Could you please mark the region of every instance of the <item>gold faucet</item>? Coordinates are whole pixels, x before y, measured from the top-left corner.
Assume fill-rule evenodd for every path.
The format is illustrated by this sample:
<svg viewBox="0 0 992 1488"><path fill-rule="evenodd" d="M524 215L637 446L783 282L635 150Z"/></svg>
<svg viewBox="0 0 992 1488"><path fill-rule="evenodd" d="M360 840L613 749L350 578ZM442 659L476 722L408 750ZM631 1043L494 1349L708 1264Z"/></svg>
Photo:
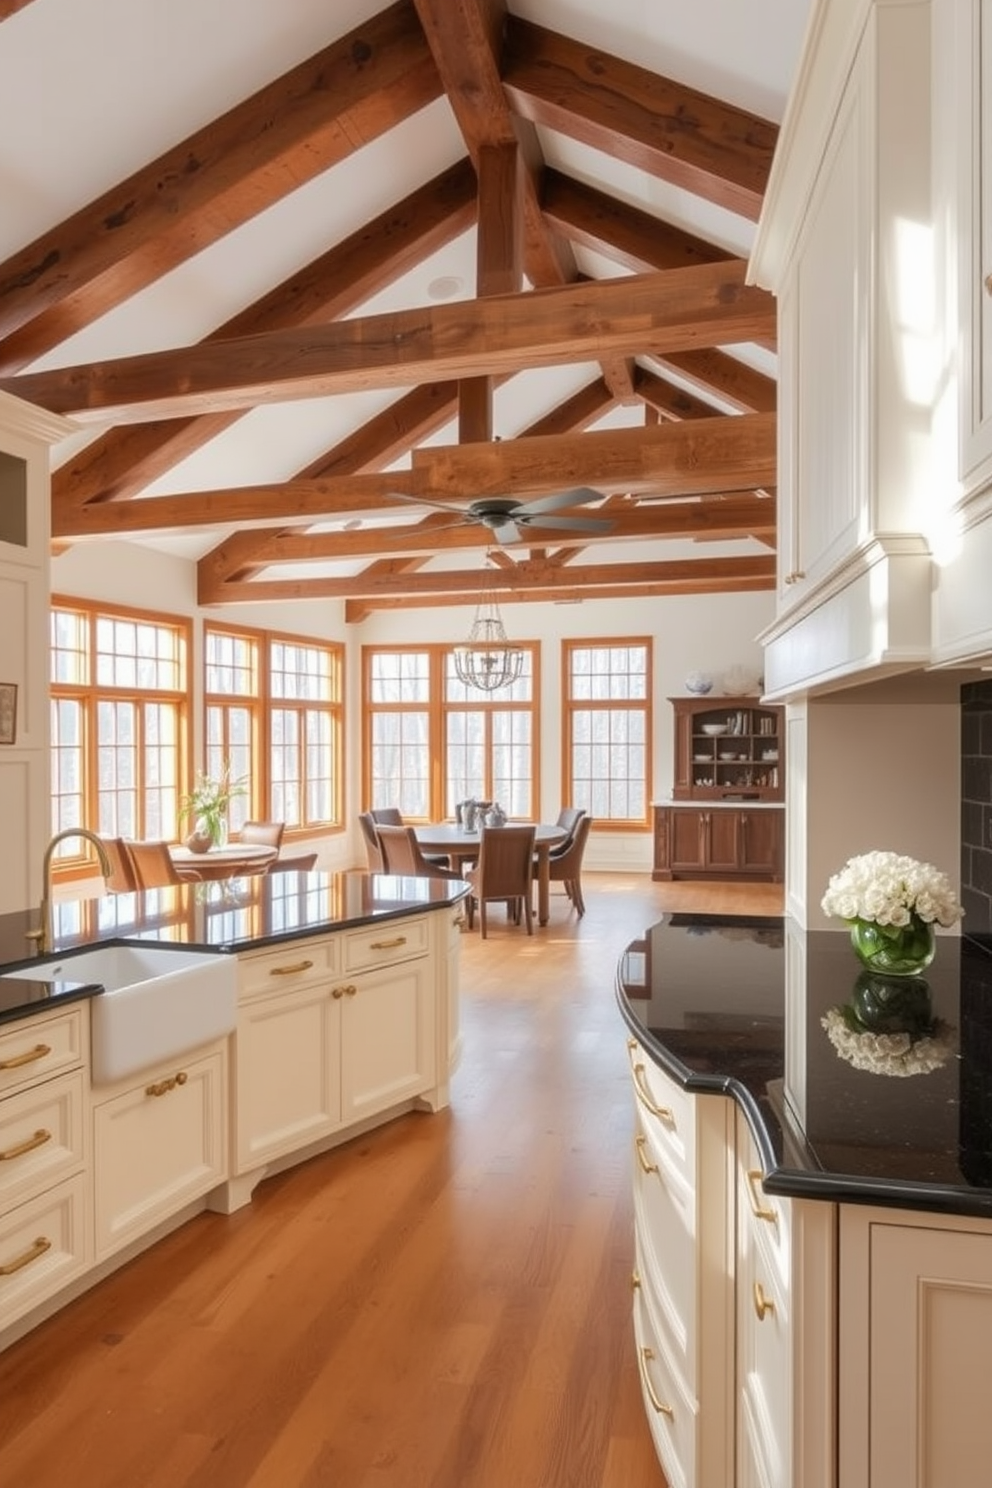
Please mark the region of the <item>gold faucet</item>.
<svg viewBox="0 0 992 1488"><path fill-rule="evenodd" d="M45 955L52 949L51 890L52 862L55 850L59 843L69 838L77 837L87 840L95 847L102 875L106 878L112 874L112 866L103 843L99 836L91 830L81 827L70 827L54 835L46 848L43 863L43 885L39 929L27 932L28 938L36 941L38 955Z"/></svg>

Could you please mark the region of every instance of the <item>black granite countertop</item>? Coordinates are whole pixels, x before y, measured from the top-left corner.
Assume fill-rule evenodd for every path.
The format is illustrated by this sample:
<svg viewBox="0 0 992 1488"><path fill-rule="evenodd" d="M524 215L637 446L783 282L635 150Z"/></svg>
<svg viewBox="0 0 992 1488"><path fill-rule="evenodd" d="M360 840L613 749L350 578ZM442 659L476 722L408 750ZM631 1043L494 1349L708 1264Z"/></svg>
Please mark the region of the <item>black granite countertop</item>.
<svg viewBox="0 0 992 1488"><path fill-rule="evenodd" d="M60 901L53 904L53 954L62 955L95 944L146 942L236 953L332 931L376 923L415 912L441 910L463 899L469 887L460 881L351 872L329 873L314 870L307 872L289 871L223 881ZM37 908L26 912L0 915L0 1024L34 1014L55 1002L63 1003L99 994L103 988L84 982L27 980L4 975L4 971L30 967L36 956L28 933L39 924Z"/></svg>
<svg viewBox="0 0 992 1488"><path fill-rule="evenodd" d="M768 1191L798 1196L992 1217L992 955L986 945L962 936L938 935L936 959L924 975L934 1027L934 1069L902 1077L880 1072L877 1056L871 1069L858 1068L838 1052L821 1020L864 994L865 985L846 930L803 932L789 920L724 918L672 914L665 917L625 950L618 967L617 996L623 1019L659 1065L690 1091L723 1093L744 1109L762 1157Z"/></svg>

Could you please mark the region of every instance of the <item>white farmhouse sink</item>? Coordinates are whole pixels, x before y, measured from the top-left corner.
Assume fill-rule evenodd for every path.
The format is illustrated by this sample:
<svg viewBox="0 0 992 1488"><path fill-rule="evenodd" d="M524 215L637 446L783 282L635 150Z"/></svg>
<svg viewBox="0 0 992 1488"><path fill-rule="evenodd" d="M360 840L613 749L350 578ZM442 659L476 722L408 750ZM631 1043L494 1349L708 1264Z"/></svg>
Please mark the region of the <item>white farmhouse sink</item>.
<svg viewBox="0 0 992 1488"><path fill-rule="evenodd" d="M236 1026L237 962L234 956L152 946L104 946L75 955L42 958L5 976L34 980L100 983L105 990L90 1001L92 1077L94 1084L108 1083L232 1032Z"/></svg>

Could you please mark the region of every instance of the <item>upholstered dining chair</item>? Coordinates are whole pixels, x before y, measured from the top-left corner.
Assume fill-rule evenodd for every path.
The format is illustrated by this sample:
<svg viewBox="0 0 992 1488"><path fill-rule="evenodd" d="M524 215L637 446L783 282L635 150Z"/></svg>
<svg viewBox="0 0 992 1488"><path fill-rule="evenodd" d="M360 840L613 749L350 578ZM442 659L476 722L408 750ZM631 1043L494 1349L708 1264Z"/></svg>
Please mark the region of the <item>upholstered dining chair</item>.
<svg viewBox="0 0 992 1488"><path fill-rule="evenodd" d="M285 828L285 822L275 821L246 820L236 835L236 840L243 843L274 847L278 850L281 846Z"/></svg>
<svg viewBox="0 0 992 1488"><path fill-rule="evenodd" d="M549 882L562 882L568 897L580 917L584 915L585 909L581 883L581 864L593 819L582 811L569 839L561 846L553 849L548 853ZM537 876L536 865L532 872Z"/></svg>
<svg viewBox="0 0 992 1488"><path fill-rule="evenodd" d="M479 905L481 937L487 938L487 904L494 900L505 902L515 924L519 924L522 910L525 918L528 936L533 933L532 880L536 829L532 824L499 827L484 826L481 833L478 862L464 872L472 888L468 903L468 928L473 928L475 907Z"/></svg>
<svg viewBox="0 0 992 1488"><path fill-rule="evenodd" d="M377 825L377 834L383 860L383 871L391 875L422 876L449 879L462 879L459 873L430 861L422 854L413 827L387 825Z"/></svg>
<svg viewBox="0 0 992 1488"><path fill-rule="evenodd" d="M404 826L404 821L402 814L398 808L394 807L372 808L369 814L377 825Z"/></svg>
<svg viewBox="0 0 992 1488"><path fill-rule="evenodd" d="M138 887L137 878L124 839L120 837L100 837L112 871L105 878L106 888L112 892L134 892Z"/></svg>
<svg viewBox="0 0 992 1488"><path fill-rule="evenodd" d="M201 881L200 875L193 869L178 869L173 860L167 843L163 841L139 841L124 838L124 846L133 869L138 888L147 889Z"/></svg>
<svg viewBox="0 0 992 1488"><path fill-rule="evenodd" d="M361 812L358 818L362 833L369 872L380 872L384 871L383 857L378 835L377 825L371 812Z"/></svg>

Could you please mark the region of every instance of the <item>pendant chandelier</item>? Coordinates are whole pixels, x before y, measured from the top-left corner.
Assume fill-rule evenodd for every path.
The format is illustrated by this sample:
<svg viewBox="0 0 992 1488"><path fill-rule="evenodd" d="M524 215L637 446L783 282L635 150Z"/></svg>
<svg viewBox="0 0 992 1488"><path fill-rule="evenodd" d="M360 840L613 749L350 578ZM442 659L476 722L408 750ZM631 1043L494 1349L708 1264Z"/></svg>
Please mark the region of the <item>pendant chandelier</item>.
<svg viewBox="0 0 992 1488"><path fill-rule="evenodd" d="M453 648L455 673L464 685L483 691L491 692L510 685L521 676L524 658L524 650L510 645L494 595L486 589L480 598L467 641Z"/></svg>

